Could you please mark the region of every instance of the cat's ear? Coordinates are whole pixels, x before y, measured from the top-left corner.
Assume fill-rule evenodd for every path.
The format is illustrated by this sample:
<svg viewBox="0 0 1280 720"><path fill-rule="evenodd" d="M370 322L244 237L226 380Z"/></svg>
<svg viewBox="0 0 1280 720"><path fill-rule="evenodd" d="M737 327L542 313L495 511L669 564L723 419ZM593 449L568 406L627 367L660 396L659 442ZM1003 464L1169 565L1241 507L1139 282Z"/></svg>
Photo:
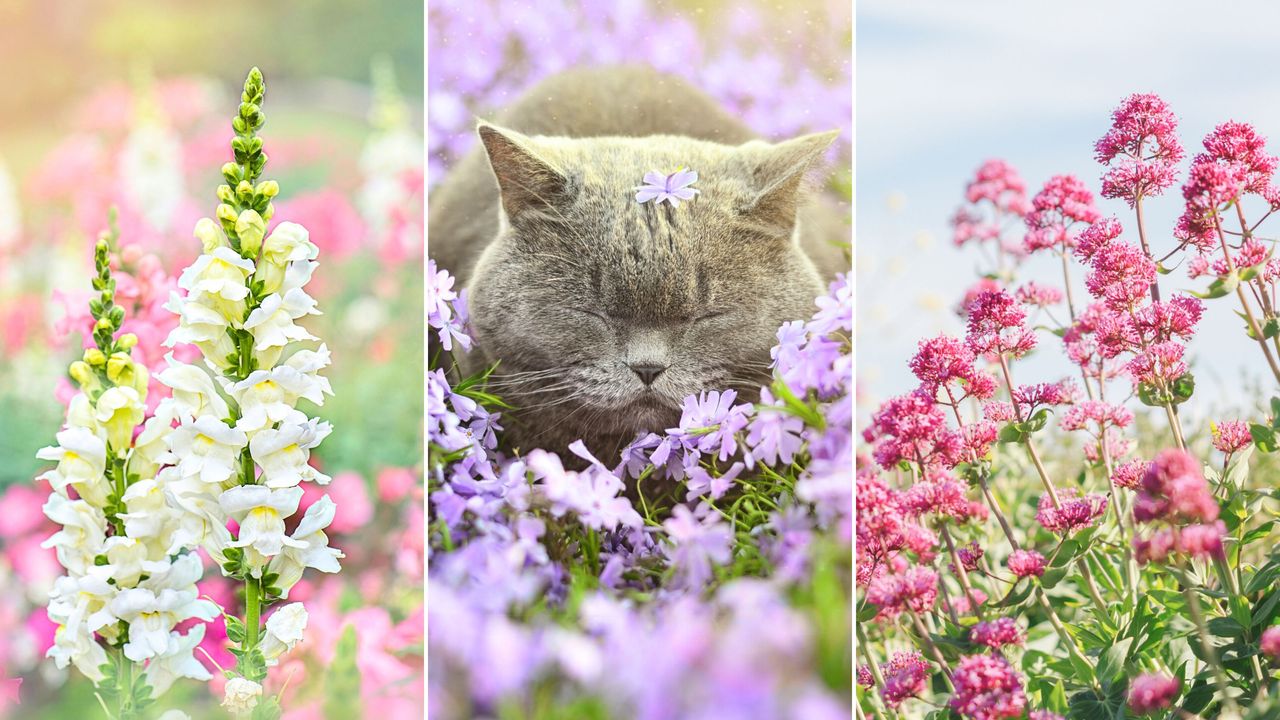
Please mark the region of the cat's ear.
<svg viewBox="0 0 1280 720"><path fill-rule="evenodd" d="M566 174L552 162L541 156L530 139L518 132L481 121L476 127L499 185L502 205L510 219L531 211L546 211L554 209L567 195L569 182Z"/></svg>
<svg viewBox="0 0 1280 720"><path fill-rule="evenodd" d="M801 136L781 143L768 145L752 153L754 197L742 210L754 222L780 233L789 235L794 227L802 195L805 175L821 157L838 135L837 130Z"/></svg>

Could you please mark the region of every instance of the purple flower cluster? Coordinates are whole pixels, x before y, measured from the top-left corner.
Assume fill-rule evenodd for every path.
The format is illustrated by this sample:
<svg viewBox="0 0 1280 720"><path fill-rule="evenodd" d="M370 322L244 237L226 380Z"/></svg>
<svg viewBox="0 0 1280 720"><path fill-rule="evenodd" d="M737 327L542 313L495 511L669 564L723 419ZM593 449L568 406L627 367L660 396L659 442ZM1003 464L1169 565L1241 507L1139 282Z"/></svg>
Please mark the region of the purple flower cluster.
<svg viewBox="0 0 1280 720"><path fill-rule="evenodd" d="M429 587L433 717L470 717L488 713L550 681L592 698L620 716L693 717L733 710L733 717L848 717L848 706L815 673L812 620L788 604L786 588L808 581L816 566L813 554L819 546L848 550L852 535L852 296L842 276L817 301L813 318L784 326L773 354L775 379L756 404L740 402L736 391L709 391L685 399L679 426L637 437L610 466L575 441L563 455L536 448L512 458L501 445L500 403L486 392L482 376L455 380L452 368L432 369L428 375ZM429 267L429 325L463 353L473 346L447 271ZM729 501L759 487L770 487L764 508L746 516ZM743 557L766 562L767 581L743 577ZM684 489L674 497L652 490L656 483L680 483Z"/></svg>
<svg viewBox="0 0 1280 720"><path fill-rule="evenodd" d="M429 78L428 179L432 183L474 143L474 116L491 113L546 76L576 66L642 64L684 77L710 94L753 129L771 138L783 138L807 132L847 127L852 110L849 40L829 29L850 26L850 5L831 1L794 12L779 12L760 4L731 4L718 11L688 15L645 0L574 2L555 0L538 3L459 0L432 2L428 15ZM786 86L789 102L776 102L776 88ZM847 155L852 137L842 139L841 152ZM702 21L716 31L699 32Z"/></svg>

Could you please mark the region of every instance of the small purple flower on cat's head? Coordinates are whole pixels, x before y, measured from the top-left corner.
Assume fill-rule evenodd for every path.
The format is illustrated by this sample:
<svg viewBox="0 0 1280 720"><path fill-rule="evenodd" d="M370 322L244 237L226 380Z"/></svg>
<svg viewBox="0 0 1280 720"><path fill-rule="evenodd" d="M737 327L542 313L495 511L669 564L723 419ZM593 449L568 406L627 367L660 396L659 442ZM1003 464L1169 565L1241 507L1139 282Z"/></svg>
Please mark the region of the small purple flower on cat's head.
<svg viewBox="0 0 1280 720"><path fill-rule="evenodd" d="M681 201L690 200L701 191L690 186L698 180L697 172L682 167L673 173L665 175L658 171L651 171L645 174L643 180L645 184L639 188L636 197L637 202L644 203L652 201L656 204L660 204L665 201L675 207Z"/></svg>

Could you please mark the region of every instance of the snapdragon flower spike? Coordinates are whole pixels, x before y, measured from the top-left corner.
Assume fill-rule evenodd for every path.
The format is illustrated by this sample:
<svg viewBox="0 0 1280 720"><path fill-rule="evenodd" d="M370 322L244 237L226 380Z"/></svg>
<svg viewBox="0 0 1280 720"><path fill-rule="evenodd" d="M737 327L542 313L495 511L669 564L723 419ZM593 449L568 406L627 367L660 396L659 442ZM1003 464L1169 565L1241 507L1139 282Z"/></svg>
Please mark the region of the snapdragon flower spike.
<svg viewBox="0 0 1280 720"><path fill-rule="evenodd" d="M47 516L64 527L41 545L52 549L67 573L55 582L49 597L48 617L58 626L47 654L59 668L73 665L90 680L101 684L118 718L137 718L180 677L208 681L210 675L191 653L204 636L204 623L218 616L216 605L199 598L196 583L203 574L195 538L183 532L187 515L172 497L173 489L161 467L175 462L165 443L174 419L168 398L147 414L149 372L131 357L137 336L118 333L124 319L123 309L115 304L116 283L111 272L111 248L118 236L112 217L112 229L96 243L94 288L98 295L89 305L94 320L93 345L68 370L80 390L69 402L65 429L57 435L59 445L39 451L39 458L57 461L57 467L43 476L54 490L43 508ZM138 665L137 671L122 672L123 663Z"/></svg>
<svg viewBox="0 0 1280 720"><path fill-rule="evenodd" d="M1165 101L1153 93L1131 94L1112 113L1112 128L1095 143L1095 159L1108 168L1102 179L1102 197L1123 199L1133 208L1142 197L1158 196L1176 181L1176 166L1185 155L1177 136L1177 119Z"/></svg>
<svg viewBox="0 0 1280 720"><path fill-rule="evenodd" d="M176 464L161 471L178 503L189 511L189 534L199 538L226 575L245 582L246 618L229 622L228 633L239 645L236 679L257 684L296 632L272 635L289 616L294 627L305 626L305 610L299 604L264 631L262 611L288 594L307 568L337 573L342 552L329 547L325 530L335 515L332 501L325 495L311 505L293 533L287 533L286 522L299 510L303 483L326 485L330 478L310 465L310 452L332 431L329 424L309 417L297 407L301 399L320 406L333 391L321 372L331 363L329 350L297 322L320 311L304 288L316 269L318 250L303 226L283 221L268 232L279 185L260 178L267 159L256 133L265 121L261 108L266 86L256 67L246 79L238 114L233 120L232 161L223 166L216 219L202 219L194 227L203 254L183 273L169 306L181 319L166 345L193 344L200 350L204 366L173 364L160 379L174 389L176 428L169 438ZM239 524L234 536L226 529L230 520Z"/></svg>

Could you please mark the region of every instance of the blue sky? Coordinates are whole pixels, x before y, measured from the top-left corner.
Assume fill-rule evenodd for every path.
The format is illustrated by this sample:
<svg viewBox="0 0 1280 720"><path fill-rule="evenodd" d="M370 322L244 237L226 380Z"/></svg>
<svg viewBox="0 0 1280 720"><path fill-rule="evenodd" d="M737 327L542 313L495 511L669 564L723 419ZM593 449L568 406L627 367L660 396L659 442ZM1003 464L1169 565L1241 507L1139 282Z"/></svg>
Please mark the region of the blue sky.
<svg viewBox="0 0 1280 720"><path fill-rule="evenodd" d="M1280 46L1274 30L1280 25L1280 8L1261 2L1235 2L1210 12L1203 3L1106 2L1032 3L860 0L857 5L856 100L858 378L862 402L871 404L915 386L905 364L919 339L943 332L964 332L950 309L976 277L977 252L953 247L947 221L961 200L965 183L984 158L1002 157L1018 167L1032 194L1053 174L1074 173L1097 192L1102 168L1092 159L1092 143L1108 129L1111 110L1130 92L1156 92L1166 99L1180 118L1180 135L1189 157L1201 149L1200 141L1217 123L1230 119L1250 122L1271 139L1270 152L1280 155ZM1226 404L1253 403L1241 377L1260 379L1265 366L1256 345L1245 337L1230 296L1210 302L1191 354L1198 385L1197 399ZM1177 187L1147 204L1147 227L1158 255L1174 246L1169 233L1182 207ZM1070 374L1057 342L1042 338L1043 349L1018 373L1021 382L1053 380ZM1032 259L1024 278L1060 282L1060 268L1053 257ZM1116 214L1133 237L1133 214L1122 201L1098 200L1103 214ZM1180 269L1160 280L1165 289L1201 289ZM1263 235L1280 237L1280 218L1262 225ZM1084 297L1082 268L1073 268L1077 298Z"/></svg>

